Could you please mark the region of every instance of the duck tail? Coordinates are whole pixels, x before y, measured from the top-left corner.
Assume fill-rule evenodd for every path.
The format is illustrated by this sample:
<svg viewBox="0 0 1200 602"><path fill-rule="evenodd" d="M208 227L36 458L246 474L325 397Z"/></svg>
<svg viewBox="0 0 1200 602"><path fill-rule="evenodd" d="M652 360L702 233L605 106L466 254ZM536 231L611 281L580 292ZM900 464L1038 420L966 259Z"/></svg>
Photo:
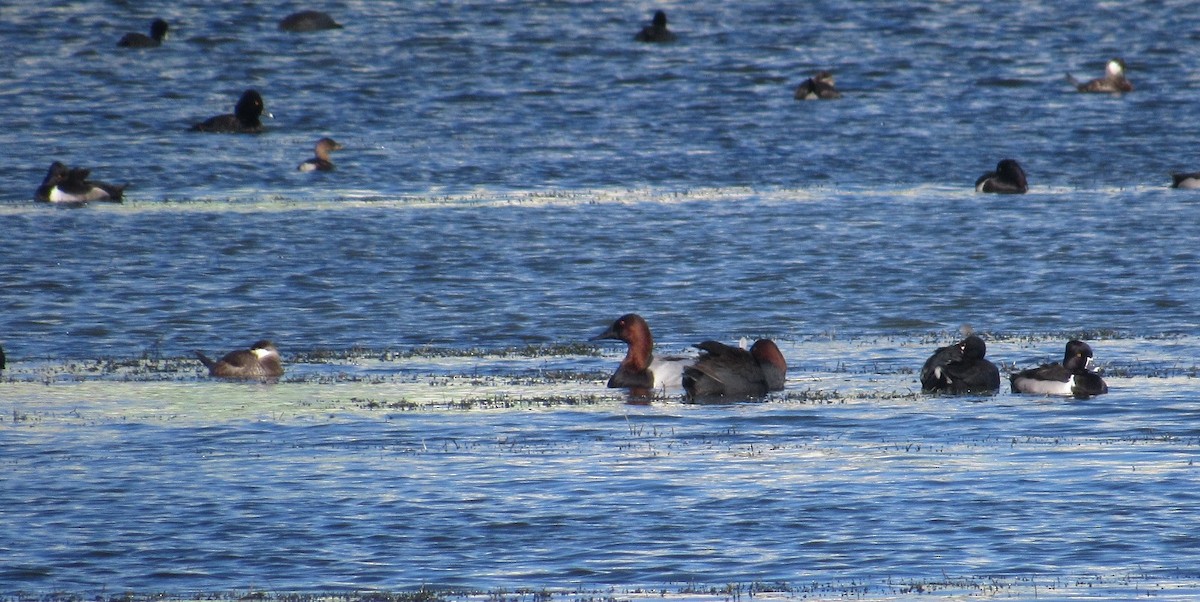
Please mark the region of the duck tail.
<svg viewBox="0 0 1200 602"><path fill-rule="evenodd" d="M204 354L203 352L198 350L194 350L194 353L203 365L210 370L215 366L216 362Z"/></svg>

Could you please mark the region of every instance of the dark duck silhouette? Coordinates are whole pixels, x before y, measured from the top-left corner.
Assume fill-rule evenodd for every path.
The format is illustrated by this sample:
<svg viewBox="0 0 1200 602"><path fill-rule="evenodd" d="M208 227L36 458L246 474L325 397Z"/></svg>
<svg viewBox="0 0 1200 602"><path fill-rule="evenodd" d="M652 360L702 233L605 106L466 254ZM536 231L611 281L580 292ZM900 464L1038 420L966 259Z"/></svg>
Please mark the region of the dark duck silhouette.
<svg viewBox="0 0 1200 602"><path fill-rule="evenodd" d="M763 397L769 392L783 390L786 378L786 361L776 344L768 339L758 339L748 350L714 341L705 341L697 345L701 352L695 363L684 367L681 382L690 401L719 400L734 400Z"/></svg>
<svg viewBox="0 0 1200 602"><path fill-rule="evenodd" d="M976 180L975 187L977 192L1007 194L1023 194L1027 192L1028 188L1025 172L1016 160L1010 159L1003 159L998 163L995 171L985 173Z"/></svg>
<svg viewBox="0 0 1200 602"><path fill-rule="evenodd" d="M148 48L159 47L165 39L169 29L168 23L164 20L160 18L155 20L151 23L149 36L139 33L126 33L117 43L118 47L139 48Z"/></svg>
<svg viewBox="0 0 1200 602"><path fill-rule="evenodd" d="M956 394L971 394L976 393L993 394L997 392L1001 384L999 372L996 366L986 358L986 345L981 337L971 334L957 344L938 348L926 361L921 370L920 375L923 391Z"/></svg>
<svg viewBox="0 0 1200 602"><path fill-rule="evenodd" d="M676 41L676 35L667 29L667 17L664 11L659 10L654 13L651 24L645 27L635 35L635 40L639 42L652 43L664 43Z"/></svg>
<svg viewBox="0 0 1200 602"><path fill-rule="evenodd" d="M196 124L191 127L191 131L219 133L261 133L264 129L260 119L266 109L261 95L253 89L247 89L240 97L234 108L234 113L218 115Z"/></svg>
<svg viewBox="0 0 1200 602"><path fill-rule="evenodd" d="M841 94L836 89L834 83L834 77L832 73L828 71L820 71L812 77L801 83L796 89L793 97L797 100L835 99L841 98Z"/></svg>

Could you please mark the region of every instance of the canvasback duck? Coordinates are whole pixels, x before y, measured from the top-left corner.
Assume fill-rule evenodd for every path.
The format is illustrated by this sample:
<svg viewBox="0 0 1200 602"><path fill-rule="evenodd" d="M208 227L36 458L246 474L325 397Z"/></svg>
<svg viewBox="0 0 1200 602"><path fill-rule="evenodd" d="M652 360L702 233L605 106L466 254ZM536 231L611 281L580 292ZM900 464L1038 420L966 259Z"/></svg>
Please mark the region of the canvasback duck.
<svg viewBox="0 0 1200 602"><path fill-rule="evenodd" d="M117 46L121 47L138 48L148 48L159 47L166 36L170 27L165 20L160 18L155 20L151 23L149 36L139 33L127 33L118 41Z"/></svg>
<svg viewBox="0 0 1200 602"><path fill-rule="evenodd" d="M758 339L748 350L714 341L705 341L697 345L701 352L695 363L683 368L682 385L690 400L719 399L740 399L763 396L772 391L783 390L786 377L786 361L776 344L768 339Z"/></svg>
<svg viewBox="0 0 1200 602"><path fill-rule="evenodd" d="M986 359L986 344L979 336L971 334L957 344L938 348L926 361L921 370L920 375L923 391L956 394L986 393L993 394L998 391L1001 381L998 369L993 363Z"/></svg>
<svg viewBox="0 0 1200 602"><path fill-rule="evenodd" d="M196 124L191 127L191 131L222 133L260 133L264 129L260 119L266 109L261 95L255 90L249 88L241 96L235 106L234 113L218 115ZM271 113L266 113L267 117L271 117Z"/></svg>
<svg viewBox="0 0 1200 602"><path fill-rule="evenodd" d="M289 15L281 20L278 25L279 30L296 33L303 33L342 28L343 26L335 21L331 16L324 12L313 10L303 10Z"/></svg>
<svg viewBox="0 0 1200 602"><path fill-rule="evenodd" d="M1047 364L1019 372L1010 377L1012 392L1045 395L1055 395L1072 396L1082 399L1108 392L1107 385L1099 375L1089 370L1093 357L1093 351L1087 343L1077 340L1071 340L1066 345L1063 362Z"/></svg>
<svg viewBox="0 0 1200 602"><path fill-rule="evenodd" d="M252 380L278 379L284 373L279 352L273 343L267 340L259 340L251 345L249 349L236 350L226 354L218 361L213 360L197 349L194 353L209 371L212 377Z"/></svg>
<svg viewBox="0 0 1200 602"><path fill-rule="evenodd" d="M1172 183L1171 188L1184 189L1200 189L1200 172L1193 172L1191 173L1175 173L1171 174L1172 178Z"/></svg>
<svg viewBox="0 0 1200 602"><path fill-rule="evenodd" d="M639 42L652 43L664 43L676 41L676 35L667 29L667 17L664 11L659 10L654 13L651 24L645 27L635 35L635 40Z"/></svg>
<svg viewBox="0 0 1200 602"><path fill-rule="evenodd" d="M1133 85L1125 78L1125 63L1119 58L1113 58L1107 63L1104 77L1085 82L1081 82L1068 73L1066 78L1079 92L1090 93L1116 93L1129 92L1133 90Z"/></svg>
<svg viewBox="0 0 1200 602"><path fill-rule="evenodd" d="M627 354L607 383L608 388L627 388L643 393L664 388L681 386L683 367L695 362L695 358L672 357L654 357L653 352L653 338L647 322L639 315L632 313L622 316L613 322L608 329L590 340L610 339L624 341L628 346Z"/></svg>
<svg viewBox="0 0 1200 602"><path fill-rule="evenodd" d="M1026 174L1018 162L1012 159L1004 159L998 162L996 170L985 173L976 180L975 188L977 192L1008 194L1025 194L1028 189Z"/></svg>
<svg viewBox="0 0 1200 602"><path fill-rule="evenodd" d="M334 169L334 165L330 160L330 152L343 149L343 146L330 138L322 138L316 142L314 151L316 156L305 161L299 165L298 170L302 172L319 171L330 171Z"/></svg>
<svg viewBox="0 0 1200 602"><path fill-rule="evenodd" d="M51 164L41 185L35 190L34 197L36 201L58 203L84 203L93 201L112 202L122 202L124 190L128 184L118 186L102 182L87 180L91 170L80 168L69 168L60 162L56 161Z"/></svg>
<svg viewBox="0 0 1200 602"><path fill-rule="evenodd" d="M810 78L801 83L796 89L794 95L795 100L836 99L841 98L841 94L835 89L833 73L826 71L820 71Z"/></svg>

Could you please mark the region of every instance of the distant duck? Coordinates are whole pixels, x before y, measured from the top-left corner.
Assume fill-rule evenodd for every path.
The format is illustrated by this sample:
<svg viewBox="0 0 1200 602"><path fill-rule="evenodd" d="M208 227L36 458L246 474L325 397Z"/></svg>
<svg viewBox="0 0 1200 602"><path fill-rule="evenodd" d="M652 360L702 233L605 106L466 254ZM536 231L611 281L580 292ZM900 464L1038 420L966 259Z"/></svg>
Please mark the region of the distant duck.
<svg viewBox="0 0 1200 602"><path fill-rule="evenodd" d="M658 10L654 15L651 24L645 27L635 35L635 40L639 42L654 43L664 43L676 41L676 35L667 29L667 17L664 11Z"/></svg>
<svg viewBox="0 0 1200 602"><path fill-rule="evenodd" d="M1025 173L1017 161L1010 159L1003 159L998 163L995 171L988 172L979 177L975 183L975 188L977 192L1008 194L1022 194L1027 192L1028 187Z"/></svg>
<svg viewBox="0 0 1200 602"><path fill-rule="evenodd" d="M160 18L154 20L151 24L149 36L139 33L126 33L116 44L120 47L139 48L151 48L160 46L162 42L165 38L169 29L168 23L164 20Z"/></svg>
<svg viewBox="0 0 1200 602"><path fill-rule="evenodd" d="M34 198L36 201L49 202L51 192L57 185L65 180L70 170L62 163L58 161L54 161L50 166L47 173L42 182L35 191Z"/></svg>
<svg viewBox="0 0 1200 602"><path fill-rule="evenodd" d="M1100 376L1089 370L1093 357L1093 351L1087 343L1072 339L1066 345L1063 363L1047 364L1011 375L1010 380L1013 393L1073 396L1080 399L1107 393L1109 388Z"/></svg>
<svg viewBox="0 0 1200 602"><path fill-rule="evenodd" d="M287 16L279 22L278 27L281 30L296 33L303 33L342 28L343 26L335 21L331 16L323 12L312 10L304 10Z"/></svg>
<svg viewBox="0 0 1200 602"><path fill-rule="evenodd" d="M624 341L628 346L627 354L607 383L608 388L628 388L638 394L646 394L653 390L681 386L683 367L695 363L695 358L661 358L653 356L653 338L647 322L639 315L631 313L620 317L606 330L590 340L610 339Z"/></svg>
<svg viewBox="0 0 1200 602"><path fill-rule="evenodd" d="M1173 182L1170 188L1187 189L1200 189L1200 172L1194 172L1190 173L1171 173Z"/></svg>
<svg viewBox="0 0 1200 602"><path fill-rule="evenodd" d="M262 97L256 90L248 89L241 96L235 106L233 114L224 114L212 117L191 127L191 131L222 133L260 133L264 129L260 119L265 109ZM268 117L272 116L267 112Z"/></svg>
<svg viewBox="0 0 1200 602"><path fill-rule="evenodd" d="M833 74L828 71L820 71L810 78L801 83L796 89L794 95L794 100L836 99L841 98L841 94L835 89L834 78Z"/></svg>
<svg viewBox="0 0 1200 602"><path fill-rule="evenodd" d="M0 370L6 369L6 358L2 347L0 347Z"/></svg>
<svg viewBox="0 0 1200 602"><path fill-rule="evenodd" d="M214 361L198 350L193 352L209 371L210 376L222 378L255 380L278 379L283 373L280 355L274 344L267 340L260 340L251 345L249 349L236 350L225 354L219 361Z"/></svg>
<svg viewBox="0 0 1200 602"><path fill-rule="evenodd" d="M783 390L785 382L787 365L784 357L774 342L768 339L759 339L748 350L714 341L705 341L697 345L701 352L696 362L683 368L682 385L689 399L694 401L719 399L732 400L761 397L772 391Z"/></svg>
<svg viewBox="0 0 1200 602"><path fill-rule="evenodd" d="M41 185L35 190L34 197L36 201L58 203L82 203L94 201L109 202L122 202L124 189L128 186L127 184L119 186L97 181L89 181L90 170L82 168L69 168L60 162L56 161L51 164Z"/></svg>
<svg viewBox="0 0 1200 602"><path fill-rule="evenodd" d="M307 160L299 165L298 170L302 172L319 171L330 171L334 169L334 165L330 160L329 153L343 148L342 145L330 138L322 138L315 144L315 156Z"/></svg>
<svg viewBox="0 0 1200 602"><path fill-rule="evenodd" d="M1001 381L998 369L993 363L986 359L986 345L982 338L972 334L957 344L938 348L925 362L920 373L920 378L924 392L938 392L956 394L967 394L976 393L993 394L998 391Z"/></svg>
<svg viewBox="0 0 1200 602"><path fill-rule="evenodd" d="M1068 73L1067 78L1070 83L1075 86L1079 92L1092 93L1114 93L1129 92L1133 90L1133 85L1125 78L1125 64L1120 58L1113 58L1107 63L1104 77L1085 82L1081 82Z"/></svg>

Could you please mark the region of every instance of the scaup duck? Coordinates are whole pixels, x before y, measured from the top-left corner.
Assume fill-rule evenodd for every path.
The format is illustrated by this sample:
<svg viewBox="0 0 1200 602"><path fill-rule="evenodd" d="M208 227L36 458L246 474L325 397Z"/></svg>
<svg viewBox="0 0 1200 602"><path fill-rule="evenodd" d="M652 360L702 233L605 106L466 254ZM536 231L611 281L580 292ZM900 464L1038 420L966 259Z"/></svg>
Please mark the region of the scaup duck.
<svg viewBox="0 0 1200 602"><path fill-rule="evenodd" d="M695 363L684 367L681 383L689 399L693 401L711 399L741 399L765 396L768 392L783 390L786 377L786 361L776 344L768 339L758 339L748 350L714 341L705 341L697 345L701 352Z"/></svg>
<svg viewBox="0 0 1200 602"><path fill-rule="evenodd" d="M1067 77L1069 82L1080 92L1089 93L1116 93L1129 92L1133 90L1133 85L1125 78L1125 63L1119 58L1113 58L1107 63L1104 77L1085 82L1081 82L1068 73Z"/></svg>
<svg viewBox="0 0 1200 602"><path fill-rule="evenodd" d="M695 358L683 358L675 357L661 358L653 356L653 338L647 322L639 315L632 313L622 316L613 322L608 329L590 340L610 339L623 341L628 345L627 354L607 383L608 388L628 388L637 393L645 394L652 390L681 386L683 367L694 362Z"/></svg>
<svg viewBox="0 0 1200 602"><path fill-rule="evenodd" d="M985 393L992 394L997 392L1001 383L999 371L993 363L986 359L986 345L981 337L971 334L957 344L938 348L927 360L922 367L920 375L923 391L929 393L935 392L957 394Z"/></svg>
<svg viewBox="0 0 1200 602"><path fill-rule="evenodd" d="M343 148L342 145L330 138L322 138L315 144L315 156L307 160L299 165L298 170L302 172L319 171L330 171L334 169L334 166L330 160L329 153Z"/></svg>
<svg viewBox="0 0 1200 602"><path fill-rule="evenodd" d="M661 43L672 42L676 40L676 35L667 29L667 17L664 11L659 10L654 13L651 24L645 27L635 35L635 40L639 42L652 43Z"/></svg>
<svg viewBox="0 0 1200 602"><path fill-rule="evenodd" d="M314 10L304 10L287 16L279 22L278 27L281 30L296 33L302 33L341 28L344 27L335 21L331 16L326 13Z"/></svg>
<svg viewBox="0 0 1200 602"><path fill-rule="evenodd" d="M34 198L36 201L49 202L51 191L60 183L65 180L69 172L68 168L62 163L58 161L54 161L50 166L42 182L35 191Z"/></svg>
<svg viewBox="0 0 1200 602"><path fill-rule="evenodd" d="M122 202L124 190L128 184L118 186L103 182L87 180L91 170L80 168L69 168L60 162L56 161L51 164L42 183L35 191L34 197L37 201L57 203L84 203L93 201Z"/></svg>
<svg viewBox="0 0 1200 602"><path fill-rule="evenodd" d="M979 177L974 185L977 192L1008 194L1025 194L1028 189L1026 174L1018 162L1012 159L1004 159L998 162L995 171L988 172Z"/></svg>
<svg viewBox="0 0 1200 602"><path fill-rule="evenodd" d="M283 370L280 355L274 344L267 340L259 340L251 345L249 349L236 350L225 354L219 361L214 361L197 349L194 353L209 371L211 376L222 378L254 380L276 379L283 375Z"/></svg>
<svg viewBox="0 0 1200 602"><path fill-rule="evenodd" d="M215 116L192 126L190 131L224 133L260 133L264 129L260 119L265 109L262 97L256 90L248 89L241 96L235 106L234 113ZM267 112L268 117L272 116Z"/></svg>
<svg viewBox="0 0 1200 602"><path fill-rule="evenodd" d="M832 73L828 71L820 71L810 78L801 83L795 90L794 97L797 100L834 99L841 98L841 94L835 89L834 82L834 77Z"/></svg>
<svg viewBox="0 0 1200 602"><path fill-rule="evenodd" d="M1171 174L1173 182L1170 188L1185 189L1200 189L1200 172L1194 172L1190 173L1175 173Z"/></svg>
<svg viewBox="0 0 1200 602"><path fill-rule="evenodd" d="M165 20L160 18L154 20L151 24L149 36L139 33L126 33L116 44L120 47L139 48L150 48L160 46L167 34L169 26Z"/></svg>
<svg viewBox="0 0 1200 602"><path fill-rule="evenodd" d="M1082 399L1108 392L1107 385L1099 375L1089 370L1093 357L1093 351L1087 343L1077 340L1071 340L1066 345L1063 362L1047 364L1019 372L1010 376L1012 392L1045 395L1055 395L1072 396Z"/></svg>

